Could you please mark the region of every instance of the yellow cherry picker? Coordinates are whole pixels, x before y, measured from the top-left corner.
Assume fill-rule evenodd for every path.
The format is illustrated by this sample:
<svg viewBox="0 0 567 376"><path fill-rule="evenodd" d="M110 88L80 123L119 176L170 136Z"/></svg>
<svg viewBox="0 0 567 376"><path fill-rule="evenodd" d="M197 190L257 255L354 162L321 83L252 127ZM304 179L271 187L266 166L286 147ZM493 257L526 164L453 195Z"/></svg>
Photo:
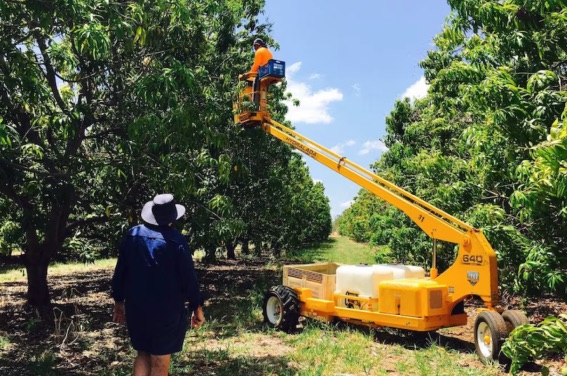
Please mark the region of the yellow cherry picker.
<svg viewBox="0 0 567 376"><path fill-rule="evenodd" d="M424 332L434 331L441 328L467 325L467 315L464 309L465 300L475 298L480 299L484 304L477 317L474 326L475 349L480 359L485 363L498 360L501 346L511 330L516 326L529 323L522 311L500 309L499 303L497 258L494 251L481 230L473 227L362 167L272 119L268 110L269 87L285 78L285 61L271 60L257 72L238 76L245 86L234 102L234 122L246 128L259 127L266 133L297 149L362 187L407 214L432 240L432 266L428 272L419 266L394 264L360 265L343 265L336 263L327 263L283 266L283 285L272 287L266 294L263 306L263 315L266 323L274 328L290 331L296 327L300 316L313 318L328 322L338 320L373 327L389 327ZM436 266L437 240L453 243L458 246L457 256L449 268L440 274Z"/></svg>

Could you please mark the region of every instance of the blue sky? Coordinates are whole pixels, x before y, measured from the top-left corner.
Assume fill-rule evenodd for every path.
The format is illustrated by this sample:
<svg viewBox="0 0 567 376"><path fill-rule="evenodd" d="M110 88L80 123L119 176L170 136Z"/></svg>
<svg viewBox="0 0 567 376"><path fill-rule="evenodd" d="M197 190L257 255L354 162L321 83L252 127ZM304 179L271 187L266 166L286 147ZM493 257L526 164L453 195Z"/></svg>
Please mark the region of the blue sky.
<svg viewBox="0 0 567 376"><path fill-rule="evenodd" d="M392 110L395 100L404 96L419 97L426 93L427 87L419 63L433 47L433 37L440 32L450 9L445 1L434 0L358 1L349 2L333 0L267 0L264 15L273 24L272 37L280 44L280 50L273 50L274 58L286 61L288 89L302 104L298 107L291 107L287 117L301 134L367 168L378 159L386 148L380 140L385 134L385 118ZM309 157L305 157L314 181L322 181L330 201L333 219L349 206L360 189L357 185Z"/></svg>

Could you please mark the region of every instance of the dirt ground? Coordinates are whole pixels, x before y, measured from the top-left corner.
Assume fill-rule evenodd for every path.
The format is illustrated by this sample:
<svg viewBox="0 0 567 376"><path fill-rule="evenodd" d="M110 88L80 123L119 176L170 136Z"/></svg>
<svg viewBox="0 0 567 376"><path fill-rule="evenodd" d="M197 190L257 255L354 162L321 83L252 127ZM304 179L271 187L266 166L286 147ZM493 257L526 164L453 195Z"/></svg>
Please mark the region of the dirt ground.
<svg viewBox="0 0 567 376"><path fill-rule="evenodd" d="M41 312L24 305L26 286L24 282L8 282L0 284L0 375L101 375L122 374L111 371L124 365L125 354L130 352L125 328L110 322L113 303L109 296L109 289L112 270L107 268L81 273L51 276L49 280L53 303L46 317L51 317L52 322L41 321ZM281 276L276 267L266 268L266 260L244 261L222 261L210 266L197 265L200 281L209 296L206 306L208 320L217 320L222 323L233 309L239 309L238 302L246 301L261 289L280 283ZM473 325L476 314L475 307L466 307L470 322L467 326L445 329L438 334L442 339L441 343L451 343L452 348L474 349L473 338ZM547 316L567 312L567 303L541 297L529 303L524 309L532 322L538 322ZM258 362L268 362L275 357L282 358L288 350L277 337L267 335L253 345L253 355L258 357ZM556 374L565 363L558 357L544 362ZM523 376L540 374L541 366L529 363L522 372ZM215 363L203 361L201 371L207 370L206 374L215 374ZM520 309L519 300L511 299L503 303L505 309ZM390 340L395 343L416 341L410 337L406 338L393 335ZM222 334L216 333L208 342L208 346L215 346L215 338ZM1 338L8 338L7 344L2 342Z"/></svg>

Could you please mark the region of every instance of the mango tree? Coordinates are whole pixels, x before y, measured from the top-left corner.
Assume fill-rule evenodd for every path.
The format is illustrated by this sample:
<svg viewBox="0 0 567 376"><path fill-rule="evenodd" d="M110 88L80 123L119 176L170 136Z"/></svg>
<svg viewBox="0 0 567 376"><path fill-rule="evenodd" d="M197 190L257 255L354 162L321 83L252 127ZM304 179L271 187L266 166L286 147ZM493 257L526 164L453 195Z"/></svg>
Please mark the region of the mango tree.
<svg viewBox="0 0 567 376"><path fill-rule="evenodd" d="M180 201L192 200L206 206L220 205L215 189L227 182L231 164L223 150L228 141L226 126L230 119L230 95L235 76L247 68L251 54L248 47L255 36L268 28L256 20L264 1L249 1L242 4L231 1L136 1L130 2L73 0L69 1L5 1L0 4L0 175L0 192L4 217L6 206L26 236L21 248L28 278L28 302L35 305L48 304L47 268L50 261L72 238L92 239L100 248L110 248L126 227L137 222L139 209L154 193L171 190Z"/></svg>

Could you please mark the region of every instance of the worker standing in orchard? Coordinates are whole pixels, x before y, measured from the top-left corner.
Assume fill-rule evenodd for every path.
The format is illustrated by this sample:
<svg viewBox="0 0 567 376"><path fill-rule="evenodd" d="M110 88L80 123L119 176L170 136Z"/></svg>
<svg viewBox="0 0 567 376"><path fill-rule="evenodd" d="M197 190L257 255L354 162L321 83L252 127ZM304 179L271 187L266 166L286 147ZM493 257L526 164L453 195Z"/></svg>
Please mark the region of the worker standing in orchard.
<svg viewBox="0 0 567 376"><path fill-rule="evenodd" d="M253 47L255 51L254 63L249 72L258 72L259 67L267 64L269 60L273 58L272 54L267 47L265 42L260 38L256 38L253 43Z"/></svg>
<svg viewBox="0 0 567 376"><path fill-rule="evenodd" d="M172 354L181 351L188 326L197 328L205 322L202 307L203 301L189 246L183 235L171 225L185 214L185 207L174 202L173 194L160 194L143 206L141 217L145 223L129 230L120 247L117 263L112 280L112 296L115 301L113 320L118 323L126 323L133 348L138 352L134 362L134 375L167 376Z"/></svg>
<svg viewBox="0 0 567 376"><path fill-rule="evenodd" d="M261 66L265 65L274 57L267 47L266 43L260 38L256 38L253 43L253 47L255 52L254 62L252 67L249 72L258 74L258 71ZM253 88L253 101L258 107L259 103L259 98L258 91L259 93L260 80L257 74L254 79Z"/></svg>

